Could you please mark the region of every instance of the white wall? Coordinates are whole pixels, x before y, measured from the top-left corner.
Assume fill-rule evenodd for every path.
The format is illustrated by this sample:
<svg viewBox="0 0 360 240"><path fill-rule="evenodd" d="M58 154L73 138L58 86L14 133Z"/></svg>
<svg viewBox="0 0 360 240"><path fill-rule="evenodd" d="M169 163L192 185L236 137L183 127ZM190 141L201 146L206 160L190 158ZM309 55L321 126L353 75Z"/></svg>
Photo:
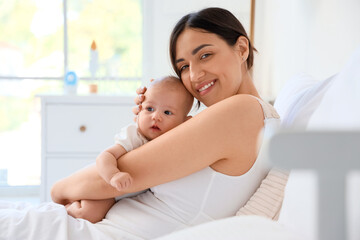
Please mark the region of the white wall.
<svg viewBox="0 0 360 240"><path fill-rule="evenodd" d="M255 36L255 46L259 51L255 64L255 80L258 87L267 98L275 98L281 88L288 79L295 74L301 72L305 72L312 75L319 80L326 78L338 72L346 62L350 55L360 44L360 0L257 0L256 5Z"/></svg>
<svg viewBox="0 0 360 240"><path fill-rule="evenodd" d="M239 18L247 31L249 29L250 13L250 0L184 0L180 1L168 0L143 0L144 26L144 42L143 46L144 50L143 65L143 74L144 76L143 83L146 84L150 78L154 78L165 75L171 74L175 74L172 70L168 52L169 40L172 29L180 18L188 13L196 11L206 7L221 7L229 10Z"/></svg>
<svg viewBox="0 0 360 240"><path fill-rule="evenodd" d="M334 74L340 70L356 47L360 45L360 0L256 0L255 33L255 46L259 53L255 55L254 74L254 81L263 98L271 100L275 98L286 81L296 73L305 72L312 75L317 79L324 79ZM168 42L171 31L176 22L185 14L206 7L216 6L226 8L235 14L243 24L248 33L250 18L250 0L184 0L180 1L170 0L144 0L144 65L144 77L143 82L147 83L149 79L172 73L171 65L168 52Z"/></svg>

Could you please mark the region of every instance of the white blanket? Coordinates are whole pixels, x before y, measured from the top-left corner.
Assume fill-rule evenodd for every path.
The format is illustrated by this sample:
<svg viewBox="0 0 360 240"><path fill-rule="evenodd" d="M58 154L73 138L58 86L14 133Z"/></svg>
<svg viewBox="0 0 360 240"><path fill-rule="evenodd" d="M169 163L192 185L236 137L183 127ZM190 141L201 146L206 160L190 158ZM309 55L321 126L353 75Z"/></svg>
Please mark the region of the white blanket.
<svg viewBox="0 0 360 240"><path fill-rule="evenodd" d="M125 232L120 236L113 234L110 226L102 223L97 224L93 224L85 220L80 219L76 219L68 215L63 205L52 203L44 203L36 206L23 202L18 202L16 203L0 201L0 240L24 240L28 239L45 240L83 240L93 240L122 239L139 239Z"/></svg>
<svg viewBox="0 0 360 240"><path fill-rule="evenodd" d="M61 205L53 203L44 203L36 206L28 203L20 202L16 203L0 201L0 239L3 240L25 240L29 239L44 240L65 240L69 239L80 240L93 240L97 239L101 240L114 239L140 239L125 232L120 236L111 231L111 228L105 227L102 223L98 224L93 224L87 221L80 219L76 219L67 215L65 208ZM291 231L287 230L281 225L264 217L252 216L242 216L240 217L232 217L221 220L215 221L190 228L171 234L159 239L175 239L239 239L278 239L301 239L293 235Z"/></svg>

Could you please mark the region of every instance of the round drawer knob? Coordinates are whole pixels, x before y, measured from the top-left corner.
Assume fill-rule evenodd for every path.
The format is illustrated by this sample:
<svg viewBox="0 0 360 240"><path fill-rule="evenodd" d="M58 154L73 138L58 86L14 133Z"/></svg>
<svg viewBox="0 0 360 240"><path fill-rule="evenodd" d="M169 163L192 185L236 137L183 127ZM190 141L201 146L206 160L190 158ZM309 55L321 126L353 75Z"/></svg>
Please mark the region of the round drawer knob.
<svg viewBox="0 0 360 240"><path fill-rule="evenodd" d="M86 130L86 126L82 125L81 125L79 129L81 132L85 132Z"/></svg>

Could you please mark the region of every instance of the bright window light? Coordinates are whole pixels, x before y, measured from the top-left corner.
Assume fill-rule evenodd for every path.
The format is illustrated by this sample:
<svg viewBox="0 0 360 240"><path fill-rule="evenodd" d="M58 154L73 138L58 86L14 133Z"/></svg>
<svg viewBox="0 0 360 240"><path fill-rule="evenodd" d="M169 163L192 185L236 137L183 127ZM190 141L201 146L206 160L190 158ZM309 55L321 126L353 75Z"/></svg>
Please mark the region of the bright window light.
<svg viewBox="0 0 360 240"><path fill-rule="evenodd" d="M134 94L136 88L141 84L142 68L142 0L0 0L0 32L5 34L0 34L0 186L10 186L39 185L41 169L41 133L40 100L39 95L58 95L63 94L63 80L67 70L75 71L79 78L78 94L89 94L89 83L98 83L98 93L105 95L125 95ZM89 68L90 58L90 49L93 41L97 42L98 64L96 73L92 75ZM65 15L63 6L66 6ZM67 18L67 24L63 23Z"/></svg>

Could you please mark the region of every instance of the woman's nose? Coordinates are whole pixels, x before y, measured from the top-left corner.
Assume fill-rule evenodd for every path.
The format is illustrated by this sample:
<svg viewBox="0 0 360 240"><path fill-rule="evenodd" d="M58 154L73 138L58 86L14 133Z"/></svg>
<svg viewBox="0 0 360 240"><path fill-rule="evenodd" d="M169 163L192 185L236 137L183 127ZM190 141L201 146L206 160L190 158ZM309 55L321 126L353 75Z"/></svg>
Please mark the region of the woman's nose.
<svg viewBox="0 0 360 240"><path fill-rule="evenodd" d="M198 66L190 66L190 78L191 82L197 82L201 81L201 80L205 75L205 73L203 69Z"/></svg>

